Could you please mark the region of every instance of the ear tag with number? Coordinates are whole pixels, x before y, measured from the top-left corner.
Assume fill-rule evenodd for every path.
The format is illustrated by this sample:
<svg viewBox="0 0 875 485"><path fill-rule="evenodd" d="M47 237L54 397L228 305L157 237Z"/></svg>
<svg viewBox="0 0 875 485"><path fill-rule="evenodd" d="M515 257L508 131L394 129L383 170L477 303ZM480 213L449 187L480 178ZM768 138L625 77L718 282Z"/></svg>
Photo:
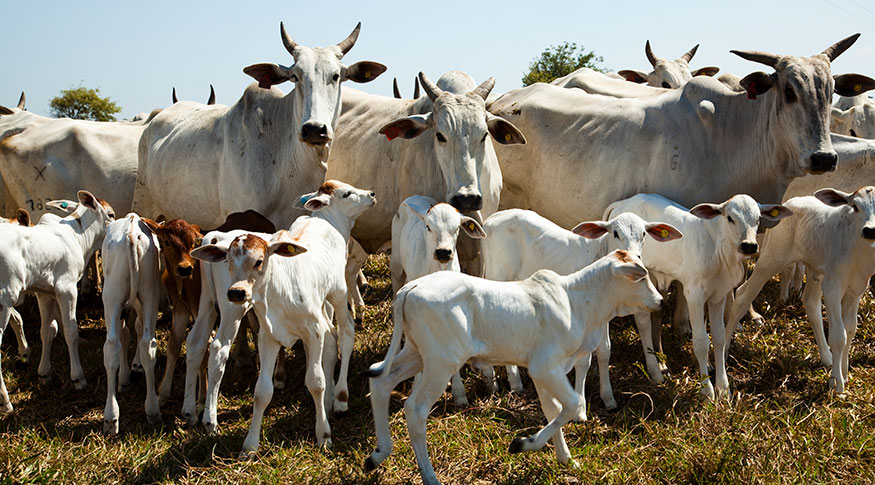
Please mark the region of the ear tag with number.
<svg viewBox="0 0 875 485"><path fill-rule="evenodd" d="M665 238L669 236L669 232L668 230L663 228L660 233L663 238Z"/></svg>
<svg viewBox="0 0 875 485"><path fill-rule="evenodd" d="M293 245L289 244L287 247L287 251L292 254L294 254L296 251L296 247Z"/></svg>

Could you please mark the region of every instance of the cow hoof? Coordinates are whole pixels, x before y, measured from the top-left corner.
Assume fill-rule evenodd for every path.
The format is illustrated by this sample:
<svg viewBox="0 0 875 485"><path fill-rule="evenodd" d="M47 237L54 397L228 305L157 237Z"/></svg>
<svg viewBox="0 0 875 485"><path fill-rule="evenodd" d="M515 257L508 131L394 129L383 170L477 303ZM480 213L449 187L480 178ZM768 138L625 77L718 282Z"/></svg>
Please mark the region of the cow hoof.
<svg viewBox="0 0 875 485"><path fill-rule="evenodd" d="M162 420L162 417L160 413L161 412L154 414L148 414L146 415L147 421L149 424L154 425L160 424Z"/></svg>
<svg viewBox="0 0 875 485"><path fill-rule="evenodd" d="M525 451L523 448L526 443L531 441L531 438L527 437L515 437L511 443L508 450L509 453L519 453Z"/></svg>
<svg viewBox="0 0 875 485"><path fill-rule="evenodd" d="M208 422L204 422L204 427L207 434L208 435L215 435L217 431L217 424L215 423Z"/></svg>
<svg viewBox="0 0 875 485"><path fill-rule="evenodd" d="M5 403L6 404L0 405L0 414L7 414L12 412L13 410L13 406L10 400Z"/></svg>
<svg viewBox="0 0 875 485"><path fill-rule="evenodd" d="M85 390L87 387L87 382L86 380L83 376L82 378L76 379L72 381L74 389L77 390Z"/></svg>
<svg viewBox="0 0 875 485"><path fill-rule="evenodd" d="M618 410L618 406L617 402L613 399L612 399L607 402L604 402L605 407L606 411L611 412L616 411Z"/></svg>
<svg viewBox="0 0 875 485"><path fill-rule="evenodd" d="M29 357L25 355L26 356L20 356L15 360L14 365L17 368L26 368L29 362Z"/></svg>
<svg viewBox="0 0 875 485"><path fill-rule="evenodd" d="M354 323L355 325L360 327L362 325L363 321L361 317L357 317L354 319Z"/></svg>
<svg viewBox="0 0 875 485"><path fill-rule="evenodd" d="M48 385L52 384L54 380L52 374L47 374L49 375L40 375L38 376L39 384L42 385Z"/></svg>
<svg viewBox="0 0 875 485"><path fill-rule="evenodd" d="M578 423L587 421L589 419L588 418L585 412L582 411L576 415L572 420L574 422L578 422Z"/></svg>
<svg viewBox="0 0 875 485"><path fill-rule="evenodd" d="M663 374L661 372L659 373L654 373L651 379L654 384L661 384L665 382L665 378Z"/></svg>
<svg viewBox="0 0 875 485"><path fill-rule="evenodd" d="M119 430L119 425L118 418L110 421L104 419L103 426L103 433L110 435L114 435L118 434Z"/></svg>
<svg viewBox="0 0 875 485"><path fill-rule="evenodd" d="M348 403L345 401L340 401L335 399L333 403L333 410L334 414L344 414L348 412Z"/></svg>
<svg viewBox="0 0 875 485"><path fill-rule="evenodd" d="M196 414L187 413L183 413L182 417L185 422L186 425L190 427L196 426L199 422L199 419Z"/></svg>
<svg viewBox="0 0 875 485"><path fill-rule="evenodd" d="M284 389L285 385L285 384L284 380L273 379L273 383L275 390L280 391Z"/></svg>
<svg viewBox="0 0 875 485"><path fill-rule="evenodd" d="M368 456L365 461L363 467L366 472L370 472L376 469L378 465L374 459L373 460L372 456Z"/></svg>
<svg viewBox="0 0 875 485"><path fill-rule="evenodd" d="M333 444L331 438L329 437L330 438L326 438L323 442L319 444L320 448L324 450L330 450Z"/></svg>
<svg viewBox="0 0 875 485"><path fill-rule="evenodd" d="M254 450L242 450L238 456L238 461L249 461L249 462L257 460L257 452Z"/></svg>

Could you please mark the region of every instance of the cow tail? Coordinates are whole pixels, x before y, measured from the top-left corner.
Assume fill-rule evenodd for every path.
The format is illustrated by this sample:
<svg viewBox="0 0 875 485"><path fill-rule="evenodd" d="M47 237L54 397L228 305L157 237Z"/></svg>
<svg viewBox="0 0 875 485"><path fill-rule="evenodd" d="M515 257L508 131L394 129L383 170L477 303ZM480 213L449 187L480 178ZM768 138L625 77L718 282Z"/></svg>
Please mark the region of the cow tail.
<svg viewBox="0 0 875 485"><path fill-rule="evenodd" d="M384 361L373 364L367 370L363 371L361 375L367 377L376 377L381 375L385 372L391 372L391 368L392 362L399 351L403 332L404 312L404 304L406 300L407 294L415 288L416 284L404 286L397 294L393 307L393 332L389 348Z"/></svg>
<svg viewBox="0 0 875 485"><path fill-rule="evenodd" d="M128 239L128 244L130 251L128 257L128 261L130 280L130 286L129 305L134 308L138 293L139 260L142 255L139 252L139 231L134 230L138 228L139 218L136 216L131 216L130 220L131 222L127 235Z"/></svg>

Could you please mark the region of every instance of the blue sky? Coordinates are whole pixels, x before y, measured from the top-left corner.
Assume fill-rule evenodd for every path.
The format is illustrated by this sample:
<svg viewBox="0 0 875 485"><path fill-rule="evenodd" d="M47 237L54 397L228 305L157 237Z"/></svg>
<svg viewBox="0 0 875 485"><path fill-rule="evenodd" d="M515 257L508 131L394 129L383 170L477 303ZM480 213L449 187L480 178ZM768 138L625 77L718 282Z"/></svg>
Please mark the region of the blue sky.
<svg viewBox="0 0 875 485"><path fill-rule="evenodd" d="M29 110L48 115L48 101L62 89L78 86L96 87L123 107L122 118L170 104L171 87L176 86L180 99L206 101L210 82L215 86L219 103L233 105L251 80L241 69L256 62L292 63L281 43L278 26L281 19L296 42L311 46L340 42L360 20L363 25L358 42L344 61L373 60L387 65L389 70L373 83L356 86L370 92L391 95L392 76L398 76L403 94L411 96L414 75L421 69L434 80L449 69L462 69L479 81L495 75L497 92L517 88L529 62L548 46L571 40L604 57L607 68L649 70L643 47L648 38L658 56L676 58L697 43L702 44L691 66L717 65L722 71L742 75L761 68L729 53L730 49L760 50L780 54L810 55L857 31L863 34L859 41L833 64L833 73L858 72L875 77L875 0L826 0L787 2L711 1L689 2L586 1L564 2L439 2L293 1L281 2L199 1L173 2L157 1L2 2L3 26L0 32L4 66L0 78L0 105L14 106L22 89L27 93Z"/></svg>

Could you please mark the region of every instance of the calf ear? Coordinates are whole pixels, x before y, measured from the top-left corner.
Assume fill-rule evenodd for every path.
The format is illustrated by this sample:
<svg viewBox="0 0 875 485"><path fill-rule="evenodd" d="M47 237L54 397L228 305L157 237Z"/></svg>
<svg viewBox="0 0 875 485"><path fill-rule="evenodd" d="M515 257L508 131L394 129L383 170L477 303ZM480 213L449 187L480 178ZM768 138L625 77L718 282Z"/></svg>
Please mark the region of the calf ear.
<svg viewBox="0 0 875 485"><path fill-rule="evenodd" d="M834 77L835 85L835 93L844 96L855 96L861 94L870 90L875 89L875 79L859 74L843 74Z"/></svg>
<svg viewBox="0 0 875 485"><path fill-rule="evenodd" d="M195 258L202 261L212 263L217 263L225 261L227 257L228 248L214 244L207 245L191 250L190 255Z"/></svg>
<svg viewBox="0 0 875 485"><path fill-rule="evenodd" d="M99 203L96 197L88 191L84 190L80 190L77 194L80 203L87 208L94 210L98 210Z"/></svg>
<svg viewBox="0 0 875 485"><path fill-rule="evenodd" d="M526 140L524 136L513 124L506 120L487 112L487 124L490 135L499 143L505 145L522 144L526 144Z"/></svg>
<svg viewBox="0 0 875 485"><path fill-rule="evenodd" d="M704 219L711 219L718 216L722 214L721 206L717 204L707 203L703 203L697 205L690 209L690 213L695 216Z"/></svg>
<svg viewBox="0 0 875 485"><path fill-rule="evenodd" d="M641 84L643 83L647 83L649 74L642 71L634 70L622 70L617 73L628 81Z"/></svg>
<svg viewBox="0 0 875 485"><path fill-rule="evenodd" d="M487 235L481 225L474 219L463 215L460 226L470 237L475 239L479 239L487 237Z"/></svg>
<svg viewBox="0 0 875 485"><path fill-rule="evenodd" d="M714 66L709 66L694 70L692 73L693 76L704 76L713 77L719 72L719 68Z"/></svg>
<svg viewBox="0 0 875 485"><path fill-rule="evenodd" d="M842 110L835 107L831 107L830 128L830 132L838 133L843 131L847 131L848 127L848 115L850 112L850 110Z"/></svg>
<svg viewBox="0 0 875 485"><path fill-rule="evenodd" d="M289 69L273 63L261 63L248 66L243 69L243 72L252 77L258 82L260 88L269 89L273 85L280 84L290 79Z"/></svg>
<svg viewBox="0 0 875 485"><path fill-rule="evenodd" d="M269 244L269 253L285 257L290 257L297 256L307 251L307 248L294 242L288 241L276 241Z"/></svg>
<svg viewBox="0 0 875 485"><path fill-rule="evenodd" d="M303 205L304 209L312 211L316 211L324 208L329 206L331 198L328 194L320 193L308 198Z"/></svg>
<svg viewBox="0 0 875 485"><path fill-rule="evenodd" d="M78 207L78 202L62 199L49 201L45 204L48 207L56 209L62 211L66 213L70 213L75 212Z"/></svg>
<svg viewBox="0 0 875 485"><path fill-rule="evenodd" d="M791 210L780 204L758 204L759 206L761 217L767 220L776 222L793 214Z"/></svg>
<svg viewBox="0 0 875 485"><path fill-rule="evenodd" d="M389 123L380 128L379 133L385 135L389 141L400 136L402 139L411 139L418 136L433 125L432 117L432 113L414 115L396 120Z"/></svg>
<svg viewBox="0 0 875 485"><path fill-rule="evenodd" d="M846 193L832 188L825 188L815 192L814 196L821 201L826 204L833 207L837 207L850 204L851 194Z"/></svg>
<svg viewBox="0 0 875 485"><path fill-rule="evenodd" d="M31 226L31 219L29 213L25 209L19 208L16 212L16 218L20 226Z"/></svg>
<svg viewBox="0 0 875 485"><path fill-rule="evenodd" d="M145 218L141 218L141 220L149 229L153 234L157 235L159 231L161 228L161 224L153 220Z"/></svg>
<svg viewBox="0 0 875 485"><path fill-rule="evenodd" d="M629 263L621 263L616 266L615 273L619 276L629 279L630 281L637 282L647 277L648 273L646 268L641 264L637 262L631 262Z"/></svg>
<svg viewBox="0 0 875 485"><path fill-rule="evenodd" d="M684 236L682 233L672 225L664 223L648 223L645 227L648 234L656 240L660 242L666 242L678 239Z"/></svg>
<svg viewBox="0 0 875 485"><path fill-rule="evenodd" d="M746 92L748 99L756 99L757 96L765 93L775 86L775 82L771 75L761 71L757 71L747 75L738 82Z"/></svg>
<svg viewBox="0 0 875 485"><path fill-rule="evenodd" d="M385 72L387 69L386 65L371 61L359 61L347 67L345 73L345 79L358 83L366 83L372 81Z"/></svg>
<svg viewBox="0 0 875 485"><path fill-rule="evenodd" d="M582 237L589 239L596 239L604 235L607 231L609 224L603 221L591 221L587 222L583 222L579 224L572 229L572 232Z"/></svg>

